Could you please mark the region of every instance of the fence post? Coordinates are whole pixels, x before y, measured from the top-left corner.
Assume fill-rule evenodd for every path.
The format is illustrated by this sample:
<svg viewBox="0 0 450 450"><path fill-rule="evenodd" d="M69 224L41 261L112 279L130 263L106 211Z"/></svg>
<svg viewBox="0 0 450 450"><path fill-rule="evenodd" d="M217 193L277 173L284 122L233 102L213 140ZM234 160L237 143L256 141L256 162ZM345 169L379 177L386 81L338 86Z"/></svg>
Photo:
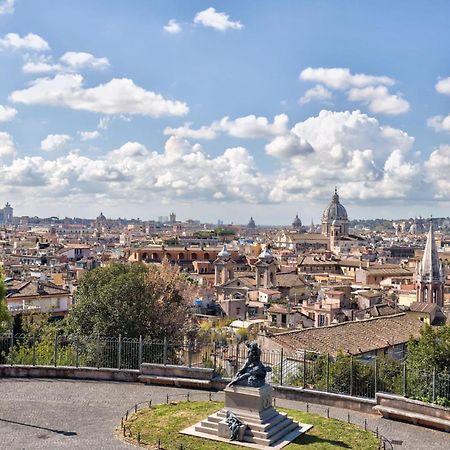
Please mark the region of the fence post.
<svg viewBox="0 0 450 450"><path fill-rule="evenodd" d="M10 348L9 355L11 363L11 366L13 366L13 361L12 354L13 356L14 338L14 333L13 329L11 329L10 336Z"/></svg>
<svg viewBox="0 0 450 450"><path fill-rule="evenodd" d="M79 363L79 348L78 335L76 335L75 338L75 364L78 369Z"/></svg>
<svg viewBox="0 0 450 450"><path fill-rule="evenodd" d="M120 333L118 341L118 347L117 364L117 368L120 369L121 367L121 360L122 342L122 337Z"/></svg>
<svg viewBox="0 0 450 450"><path fill-rule="evenodd" d="M98 369L100 366L100 337L99 333L97 333L96 344L96 365Z"/></svg>
<svg viewBox="0 0 450 450"><path fill-rule="evenodd" d="M433 367L432 376L432 402L434 403L436 399L436 367Z"/></svg>
<svg viewBox="0 0 450 450"><path fill-rule="evenodd" d="M403 396L406 397L407 395L407 370L406 361L404 361L403 366Z"/></svg>
<svg viewBox="0 0 450 450"><path fill-rule="evenodd" d="M281 357L280 370L280 386L284 385L283 384L283 369L284 353L284 349L282 346L281 350L280 359Z"/></svg>
<svg viewBox="0 0 450 450"><path fill-rule="evenodd" d="M168 348L167 338L168 337L164 336L163 345L163 364L166 365L167 365L167 346Z"/></svg>
<svg viewBox="0 0 450 450"><path fill-rule="evenodd" d="M58 337L57 333L55 333L54 344L54 366L57 367L57 360L58 354L57 350L58 342Z"/></svg>
<svg viewBox="0 0 450 450"><path fill-rule="evenodd" d="M374 398L378 390L378 367L377 356L375 356L374 361Z"/></svg>
<svg viewBox="0 0 450 450"><path fill-rule="evenodd" d="M190 336L189 335L188 342L188 366L191 367L192 367L192 340Z"/></svg>
<svg viewBox="0 0 450 450"><path fill-rule="evenodd" d="M349 395L352 396L353 394L353 355L351 355L350 358L350 378Z"/></svg>
<svg viewBox="0 0 450 450"><path fill-rule="evenodd" d="M217 371L217 343L218 342L214 341L214 347L213 364L213 368L215 374Z"/></svg>
<svg viewBox="0 0 450 450"><path fill-rule="evenodd" d="M35 366L36 364L36 333L33 333L33 341L32 358L32 365Z"/></svg>
<svg viewBox="0 0 450 450"><path fill-rule="evenodd" d="M305 349L303 352L303 387L305 390L306 386L307 368L307 352Z"/></svg>
<svg viewBox="0 0 450 450"><path fill-rule="evenodd" d="M329 392L330 384L330 362L329 353L327 353L326 356L326 392Z"/></svg>
<svg viewBox="0 0 450 450"><path fill-rule="evenodd" d="M142 335L139 336L139 341L138 358L138 368L139 370L142 364L143 354L143 342Z"/></svg>

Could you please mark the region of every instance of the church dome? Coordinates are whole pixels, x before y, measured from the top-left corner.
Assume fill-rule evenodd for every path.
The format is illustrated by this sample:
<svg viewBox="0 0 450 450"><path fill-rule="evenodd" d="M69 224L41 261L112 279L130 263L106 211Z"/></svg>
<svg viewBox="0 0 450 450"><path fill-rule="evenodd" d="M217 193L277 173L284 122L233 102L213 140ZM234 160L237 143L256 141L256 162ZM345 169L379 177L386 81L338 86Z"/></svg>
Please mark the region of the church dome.
<svg viewBox="0 0 450 450"><path fill-rule="evenodd" d="M225 245L224 243L223 248L218 254L219 257L223 258L227 258L231 256L231 255L228 250L226 243Z"/></svg>
<svg viewBox="0 0 450 450"><path fill-rule="evenodd" d="M300 218L299 218L298 214L297 214L292 224L292 227L295 229L300 229L302 227L302 223Z"/></svg>
<svg viewBox="0 0 450 450"><path fill-rule="evenodd" d="M336 188L331 202L325 210L323 214L323 221L328 222L332 222L335 220L339 221L343 220L347 221L348 217L347 212L345 208L339 201L339 195L337 194L337 190Z"/></svg>

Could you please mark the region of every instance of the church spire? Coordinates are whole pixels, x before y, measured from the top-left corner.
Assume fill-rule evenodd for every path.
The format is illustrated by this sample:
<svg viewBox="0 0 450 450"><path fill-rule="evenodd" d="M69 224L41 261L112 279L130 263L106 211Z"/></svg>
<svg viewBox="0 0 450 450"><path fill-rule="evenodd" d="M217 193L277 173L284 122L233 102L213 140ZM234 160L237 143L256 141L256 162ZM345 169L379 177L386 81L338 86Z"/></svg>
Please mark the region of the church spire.
<svg viewBox="0 0 450 450"><path fill-rule="evenodd" d="M438 254L435 240L434 235L433 222L431 221L426 244L422 260L420 264L419 271L419 275L422 281L430 283L433 282L440 282L442 278L442 270Z"/></svg>
<svg viewBox="0 0 450 450"><path fill-rule="evenodd" d="M418 268L416 283L417 295L417 301L420 302L437 304L439 307L443 307L445 277L443 269L440 262L434 237L433 223L431 222L426 244L423 256Z"/></svg>

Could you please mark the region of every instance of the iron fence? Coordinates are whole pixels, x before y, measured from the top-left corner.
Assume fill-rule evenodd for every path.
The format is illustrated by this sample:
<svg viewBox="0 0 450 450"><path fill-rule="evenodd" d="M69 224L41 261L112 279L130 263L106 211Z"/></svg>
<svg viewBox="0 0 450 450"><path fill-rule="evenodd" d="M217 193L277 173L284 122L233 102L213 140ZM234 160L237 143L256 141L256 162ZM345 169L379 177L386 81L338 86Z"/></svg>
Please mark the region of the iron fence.
<svg viewBox="0 0 450 450"><path fill-rule="evenodd" d="M242 344L229 345L207 344L192 340L173 341L169 339L155 340L140 338L64 335L44 336L7 333L0 336L0 364L15 365L82 367L101 368L130 369L138 370L142 363L151 363L213 368L217 374L225 378L233 377L247 359L247 347ZM272 351L262 350L261 357L263 363L271 368L268 378L269 382L280 385L304 388L359 397L374 398L376 392L388 392L433 402L450 401L450 373L440 373L435 370L423 371L408 366L406 362L389 357L364 358L342 355L333 358L329 355L306 351L287 352L282 349Z"/></svg>

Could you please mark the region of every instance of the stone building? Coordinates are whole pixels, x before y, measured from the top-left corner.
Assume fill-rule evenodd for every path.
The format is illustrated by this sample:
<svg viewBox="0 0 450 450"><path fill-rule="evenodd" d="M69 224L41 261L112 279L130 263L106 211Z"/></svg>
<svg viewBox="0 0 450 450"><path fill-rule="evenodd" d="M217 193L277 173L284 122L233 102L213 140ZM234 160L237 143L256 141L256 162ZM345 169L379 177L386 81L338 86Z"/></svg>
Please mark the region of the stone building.
<svg viewBox="0 0 450 450"><path fill-rule="evenodd" d="M0 224L11 224L13 221L13 209L9 203L10 202L7 202L4 208L0 209Z"/></svg>

